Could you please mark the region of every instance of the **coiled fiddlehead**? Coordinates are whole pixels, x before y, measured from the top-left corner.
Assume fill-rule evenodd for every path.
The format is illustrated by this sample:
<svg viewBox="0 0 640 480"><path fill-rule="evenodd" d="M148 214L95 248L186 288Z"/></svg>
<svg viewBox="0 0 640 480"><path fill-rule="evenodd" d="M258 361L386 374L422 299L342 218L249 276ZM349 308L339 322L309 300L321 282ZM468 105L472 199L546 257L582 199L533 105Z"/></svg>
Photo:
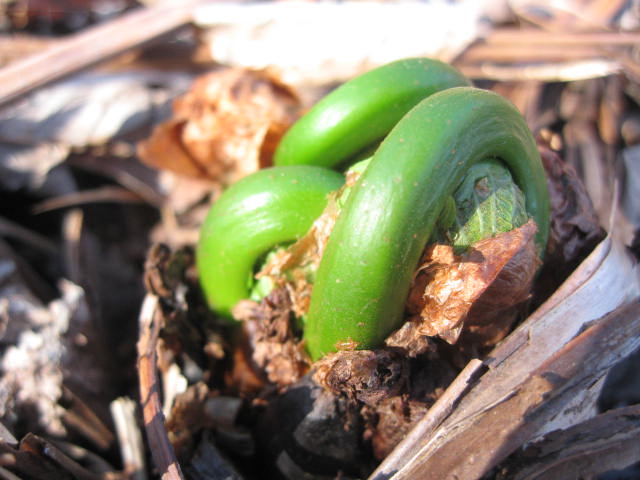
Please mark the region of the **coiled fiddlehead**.
<svg viewBox="0 0 640 480"><path fill-rule="evenodd" d="M351 343L360 348L375 348L401 322L404 302L422 250L432 236L438 218L468 169L488 159L506 167L524 194L527 213L538 225L537 243L542 254L548 234L549 204L545 178L535 142L524 120L514 106L497 94L467 86L467 80L454 70L436 61L412 59L387 65L343 85L318 104L289 131L275 154L278 165L314 164L318 167L275 167L285 180L274 182L270 171L258 172L230 188L214 206L204 226L198 252L198 262L203 286L212 306L227 316L234 303L247 296L249 276L257 259L275 244L301 237L325 204L327 192L340 186L340 178L320 167L341 165L386 135L368 166L351 191L332 232L318 270L304 330L307 347L313 359L336 349L337 344ZM316 173L307 176L289 193L292 182L285 172L290 168L317 168ZM436 80L422 76L425 64ZM313 200L303 200L305 190L313 191ZM314 185L322 177L322 186Z"/></svg>
<svg viewBox="0 0 640 480"><path fill-rule="evenodd" d="M488 158L500 159L508 168L524 193L527 211L538 225L537 241L541 249L547 243L549 207L546 181L535 142L521 115L510 103L495 93L469 87L457 87L440 92L422 101L399 122L385 139L350 194L334 227L318 270L304 334L310 352L314 358L335 350L337 344L355 342L359 348L375 348L400 323L404 303L417 263L448 197L452 195L464 173L471 165Z"/></svg>
<svg viewBox="0 0 640 480"><path fill-rule="evenodd" d="M254 266L260 257L275 246L293 242L303 235L326 206L328 194L341 186L344 181L343 176L334 171L312 166L291 166L287 167L275 167L259 171L235 183L214 203L202 226L196 254L200 283L210 306L223 316L230 317L232 309L238 301L248 297L254 271Z"/></svg>

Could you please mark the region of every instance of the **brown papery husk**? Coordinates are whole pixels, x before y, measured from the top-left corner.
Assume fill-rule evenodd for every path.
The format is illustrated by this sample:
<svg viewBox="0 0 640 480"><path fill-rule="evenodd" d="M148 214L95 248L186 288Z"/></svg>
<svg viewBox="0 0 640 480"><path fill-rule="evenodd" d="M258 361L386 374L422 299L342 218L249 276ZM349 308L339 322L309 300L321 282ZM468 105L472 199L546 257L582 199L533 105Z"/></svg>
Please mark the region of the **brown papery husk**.
<svg viewBox="0 0 640 480"><path fill-rule="evenodd" d="M269 276L276 285L286 288L290 297L294 315L299 318L305 315L309 308L313 286L309 281L307 271L317 271L324 251L335 223L340 213L338 200L347 188L353 187L360 176L361 172L350 170L345 173L345 186L329 195L327 204L321 215L314 222L310 229L304 236L284 250L277 252L265 266L256 275L256 279Z"/></svg>
<svg viewBox="0 0 640 480"><path fill-rule="evenodd" d="M309 308L313 286L308 280L306 272L310 270L317 270L329 237L339 213L339 209L336 203L336 198L339 192L335 192L329 196L328 203L321 215L316 219L307 233L300 239L285 250L276 253L255 277L258 279L264 276L271 277L275 284L283 287L288 291L294 315L299 318L306 314Z"/></svg>
<svg viewBox="0 0 640 480"><path fill-rule="evenodd" d="M421 336L439 337L451 344L457 343L464 328L474 330L474 341L484 345L498 340L507 334L514 319L514 312L506 313L529 297L532 283L540 263L534 241L537 226L531 220L521 227L475 243L464 253L456 255L452 246L436 244L428 246L423 256L407 301L407 311L413 316L406 326L387 340L387 345L401 347L415 353Z"/></svg>
<svg viewBox="0 0 640 480"><path fill-rule="evenodd" d="M299 116L301 109L299 98L292 88L282 83L274 71L268 69L258 70L243 68L231 68L199 77L188 92L174 101L172 118L155 127L151 137L138 144L138 153L143 162L152 167L188 176L216 181L227 184L272 163L272 157L279 140L287 129Z"/></svg>

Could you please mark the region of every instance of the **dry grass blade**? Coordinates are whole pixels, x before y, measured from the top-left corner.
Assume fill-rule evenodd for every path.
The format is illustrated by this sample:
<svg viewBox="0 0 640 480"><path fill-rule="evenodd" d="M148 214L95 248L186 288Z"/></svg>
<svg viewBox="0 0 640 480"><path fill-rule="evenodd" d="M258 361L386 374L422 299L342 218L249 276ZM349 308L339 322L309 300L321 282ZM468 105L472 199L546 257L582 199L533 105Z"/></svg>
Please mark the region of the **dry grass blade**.
<svg viewBox="0 0 640 480"><path fill-rule="evenodd" d="M2 66L25 57L25 56L40 53L43 49L55 44L55 40L48 38L36 37L29 35L14 34L6 37L0 37L0 65Z"/></svg>
<svg viewBox="0 0 640 480"><path fill-rule="evenodd" d="M28 462L27 458L33 462L51 463L57 471L54 475L60 477L66 473L73 478L80 480L120 480L123 478L118 472L98 473L89 470L66 454L63 450L47 440L33 434L29 434L22 439L20 446L20 451L31 454L22 461ZM53 476L45 478L57 478Z"/></svg>
<svg viewBox="0 0 640 480"><path fill-rule="evenodd" d="M110 429L103 423L93 410L68 388L63 388L64 400L68 405L65 410L62 418L65 425L77 432L81 432L83 436L89 440L103 451L108 449L112 444L114 440L114 436Z"/></svg>
<svg viewBox="0 0 640 480"><path fill-rule="evenodd" d="M142 203L144 200L136 194L120 187L110 186L103 186L95 189L72 193L56 197L52 197L34 206L34 214L42 213L64 208L80 206L84 204L97 203Z"/></svg>
<svg viewBox="0 0 640 480"><path fill-rule="evenodd" d="M501 45L497 46L480 44L468 50L464 57L466 61L474 62L478 61L487 62L491 61L496 62L507 62L512 63L517 62L554 61L566 61L586 59L600 56L601 52L597 47L586 45L580 45L569 47L558 45L538 45L534 44L526 45Z"/></svg>
<svg viewBox="0 0 640 480"><path fill-rule="evenodd" d="M472 64L456 64L461 71L470 78L483 79L507 82L512 81L526 81L535 80L549 82L562 82L577 81L608 76L619 72L623 69L617 61L602 59L588 59L557 63L545 62L528 65L502 65L489 63L476 65Z"/></svg>
<svg viewBox="0 0 640 480"><path fill-rule="evenodd" d="M69 165L83 170L92 173L98 174L111 179L127 190L133 193L146 202L151 205L160 208L164 202L164 197L157 183L155 172L147 169L139 163L130 161L130 157L120 158L113 156L106 157L87 155L80 156L72 156L66 160Z"/></svg>
<svg viewBox="0 0 640 480"><path fill-rule="evenodd" d="M594 46L603 47L607 46L611 47L616 46L634 46L640 43L640 33L636 32L551 32L531 29L529 30L509 28L503 28L494 31L484 40L486 44L491 45L511 46L542 45L555 47L582 46ZM471 47L467 52L472 52L475 47Z"/></svg>

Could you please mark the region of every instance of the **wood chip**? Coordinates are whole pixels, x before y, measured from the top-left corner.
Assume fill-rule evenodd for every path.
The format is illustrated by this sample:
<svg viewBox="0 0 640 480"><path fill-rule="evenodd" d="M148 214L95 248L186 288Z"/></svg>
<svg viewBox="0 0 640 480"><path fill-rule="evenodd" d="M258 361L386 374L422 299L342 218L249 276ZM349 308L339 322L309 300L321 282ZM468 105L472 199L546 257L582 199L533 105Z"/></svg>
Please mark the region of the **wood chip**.
<svg viewBox="0 0 640 480"><path fill-rule="evenodd" d="M468 392L450 416L425 437L411 436L397 448L405 454L401 458L393 454L383 462L370 478L375 479L443 478L454 473L461 479L477 479L526 441L547 432L553 419L553 428L566 428L593 415L594 391L589 386L602 386L597 380L603 378L612 366L639 346L640 312L640 272L635 262L629 258L620 245L607 238L548 301L489 355L485 362L489 369ZM459 453L462 448L475 462L459 462ZM522 422L526 411L527 422Z"/></svg>

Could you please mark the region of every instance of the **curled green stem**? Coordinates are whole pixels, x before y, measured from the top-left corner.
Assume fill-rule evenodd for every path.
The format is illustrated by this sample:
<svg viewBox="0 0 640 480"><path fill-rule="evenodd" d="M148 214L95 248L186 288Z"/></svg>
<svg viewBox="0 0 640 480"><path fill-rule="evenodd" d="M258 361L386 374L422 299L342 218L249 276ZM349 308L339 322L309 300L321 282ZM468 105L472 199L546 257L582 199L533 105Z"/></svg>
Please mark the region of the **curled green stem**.
<svg viewBox="0 0 640 480"><path fill-rule="evenodd" d="M304 235L325 206L328 193L342 186L343 176L327 169L351 161L385 136L376 153L349 193L331 234L318 269L304 331L307 347L314 360L346 343L361 348L376 348L402 320L403 307L417 263L443 212L451 210L452 196L469 170L479 163L506 168L524 196L525 216L533 218L539 228L536 239L541 255L548 235L549 207L546 180L534 139L520 113L500 95L466 86L469 82L455 70L439 62L426 59L412 59L395 62L350 81L330 94L292 127L279 146L275 159L279 166L253 174L232 186L214 205L203 226L197 254L201 283L211 307L227 317L237 301L248 297L255 263L274 246L291 242Z"/></svg>
<svg viewBox="0 0 640 480"><path fill-rule="evenodd" d="M445 63L427 58L410 58L389 63L365 73L342 85L321 100L290 128L279 144L274 159L275 165L310 164L334 168L355 157L358 153L379 142L404 115L421 100L441 90L457 86L469 85L469 81L459 72Z"/></svg>
<svg viewBox="0 0 640 480"><path fill-rule="evenodd" d="M328 194L342 186L344 179L339 173L321 167L301 166L275 167L259 171L233 184L213 205L202 226L196 256L200 282L209 305L221 315L230 317L232 309L238 301L248 298L253 279L254 267L259 258L275 246L293 242L305 233L326 206Z"/></svg>
<svg viewBox="0 0 640 480"><path fill-rule="evenodd" d="M498 158L504 163L525 195L526 209L538 226L537 242L542 251L548 234L549 205L545 177L535 142L522 116L510 103L495 93L469 87L457 87L440 92L422 101L397 124L381 144L368 167L353 188L331 234L318 270L304 334L310 354L314 359L335 350L337 345L354 342L358 348L374 348L401 322L404 304L415 268L447 199L453 194L465 172L473 165L485 159Z"/></svg>

